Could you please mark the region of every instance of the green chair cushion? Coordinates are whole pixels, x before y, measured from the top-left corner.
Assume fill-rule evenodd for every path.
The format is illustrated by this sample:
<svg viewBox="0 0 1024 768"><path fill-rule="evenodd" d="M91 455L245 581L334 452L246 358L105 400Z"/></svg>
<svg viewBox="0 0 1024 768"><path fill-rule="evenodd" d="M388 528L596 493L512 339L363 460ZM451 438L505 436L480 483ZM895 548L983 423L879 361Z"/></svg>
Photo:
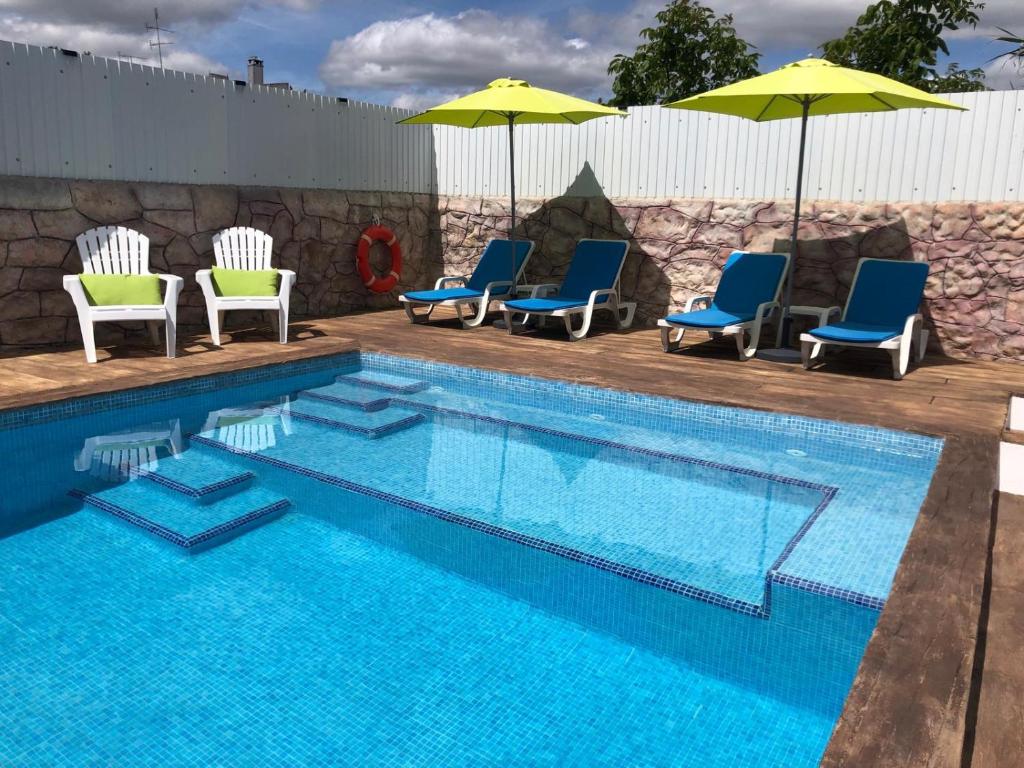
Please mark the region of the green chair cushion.
<svg viewBox="0 0 1024 768"><path fill-rule="evenodd" d="M161 305L163 301L159 277L155 275L84 274L79 277L89 304L93 306L132 305Z"/></svg>
<svg viewBox="0 0 1024 768"><path fill-rule="evenodd" d="M269 297L278 295L278 270L243 270L227 269L214 266L211 271L215 295L219 297L235 297L250 296Z"/></svg>

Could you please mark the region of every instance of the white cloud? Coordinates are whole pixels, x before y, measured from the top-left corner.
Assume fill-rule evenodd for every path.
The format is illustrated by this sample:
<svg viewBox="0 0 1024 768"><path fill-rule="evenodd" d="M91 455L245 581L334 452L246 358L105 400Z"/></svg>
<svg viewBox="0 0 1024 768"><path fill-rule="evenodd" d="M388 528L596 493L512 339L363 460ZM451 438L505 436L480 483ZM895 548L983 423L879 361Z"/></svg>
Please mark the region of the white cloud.
<svg viewBox="0 0 1024 768"><path fill-rule="evenodd" d="M573 34L565 37L542 19L530 17L511 18L482 10L469 10L452 16L429 14L394 20L375 22L354 35L333 42L320 70L322 80L331 86L394 91L406 95L441 90L466 92L497 77L512 76L528 80L537 85L587 95L604 90L608 80L605 72L610 56L608 49Z"/></svg>
<svg viewBox="0 0 1024 768"><path fill-rule="evenodd" d="M988 64L985 68L985 82L988 87L997 90L1024 89L1024 66L1019 66L1005 59L999 59Z"/></svg>
<svg viewBox="0 0 1024 768"><path fill-rule="evenodd" d="M57 23L36 21L19 17L6 16L0 18L0 39L46 46L53 45L81 52L90 52L100 56L130 58L151 65L156 65L156 53L150 48L147 36L107 27L89 27L72 23ZM223 72L227 70L225 64L184 48L173 47L164 51L164 68L176 69L204 74L211 71Z"/></svg>

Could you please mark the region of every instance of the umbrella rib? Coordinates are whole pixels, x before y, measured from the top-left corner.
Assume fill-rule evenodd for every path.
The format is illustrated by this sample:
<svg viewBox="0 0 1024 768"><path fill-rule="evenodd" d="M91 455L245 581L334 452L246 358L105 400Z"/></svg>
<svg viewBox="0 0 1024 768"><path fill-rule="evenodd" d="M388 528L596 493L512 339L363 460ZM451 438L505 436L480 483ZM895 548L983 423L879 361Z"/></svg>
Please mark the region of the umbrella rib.
<svg viewBox="0 0 1024 768"><path fill-rule="evenodd" d="M763 116L771 106L778 95L772 95L769 100L755 118L755 122L760 122Z"/></svg>
<svg viewBox="0 0 1024 768"><path fill-rule="evenodd" d="M874 93L871 93L870 96L884 105L888 110L895 111L897 108L893 106L880 97Z"/></svg>

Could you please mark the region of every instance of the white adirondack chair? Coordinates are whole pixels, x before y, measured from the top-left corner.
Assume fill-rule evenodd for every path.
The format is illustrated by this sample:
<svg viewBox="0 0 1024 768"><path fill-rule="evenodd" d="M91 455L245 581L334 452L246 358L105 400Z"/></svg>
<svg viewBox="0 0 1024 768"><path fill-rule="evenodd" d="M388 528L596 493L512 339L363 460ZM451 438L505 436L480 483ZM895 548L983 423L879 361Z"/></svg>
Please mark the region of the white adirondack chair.
<svg viewBox="0 0 1024 768"><path fill-rule="evenodd" d="M278 331L280 344L287 343L290 292L296 276L292 270L279 269L279 290L276 296L249 296L237 297L217 296L214 289L211 270L201 270L196 273L196 278L203 291L205 297L212 340L215 345L221 346L220 333L226 310L270 310L276 312L271 321ZM216 265L220 268L242 270L270 270L273 240L270 235L251 227L234 227L222 231L212 237Z"/></svg>
<svg viewBox="0 0 1024 768"><path fill-rule="evenodd" d="M172 275L158 274L165 285L163 305L126 305L90 306L79 275L66 275L63 279L64 289L71 295L78 315L87 361L94 364L97 360L93 324L99 322L146 321L155 344L159 344L159 323L164 323L168 358L175 358L177 300L183 285L183 278ZM151 275L149 268L149 238L138 232L121 226L105 226L89 230L79 235L76 240L85 274Z"/></svg>

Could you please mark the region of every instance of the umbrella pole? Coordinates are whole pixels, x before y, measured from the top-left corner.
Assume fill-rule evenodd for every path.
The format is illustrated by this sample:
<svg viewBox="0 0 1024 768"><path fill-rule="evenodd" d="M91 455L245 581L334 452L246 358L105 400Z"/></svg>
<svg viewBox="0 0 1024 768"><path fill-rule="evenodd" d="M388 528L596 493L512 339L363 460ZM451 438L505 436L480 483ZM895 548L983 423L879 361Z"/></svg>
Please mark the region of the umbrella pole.
<svg viewBox="0 0 1024 768"><path fill-rule="evenodd" d="M516 299L517 277L517 261L515 228L516 217L515 179L514 126L514 114L508 114L508 132L510 168L510 185L511 219L510 235L512 256L512 287L510 295L512 299Z"/></svg>
<svg viewBox="0 0 1024 768"><path fill-rule="evenodd" d="M785 280L781 314L780 344L777 349L757 353L758 358L776 362L796 363L801 361L800 350L789 347L792 319L789 313L798 247L798 232L802 192L803 173L807 123L811 101L809 97L802 99L802 109L797 178L795 194L795 207L790 248L790 259Z"/></svg>

